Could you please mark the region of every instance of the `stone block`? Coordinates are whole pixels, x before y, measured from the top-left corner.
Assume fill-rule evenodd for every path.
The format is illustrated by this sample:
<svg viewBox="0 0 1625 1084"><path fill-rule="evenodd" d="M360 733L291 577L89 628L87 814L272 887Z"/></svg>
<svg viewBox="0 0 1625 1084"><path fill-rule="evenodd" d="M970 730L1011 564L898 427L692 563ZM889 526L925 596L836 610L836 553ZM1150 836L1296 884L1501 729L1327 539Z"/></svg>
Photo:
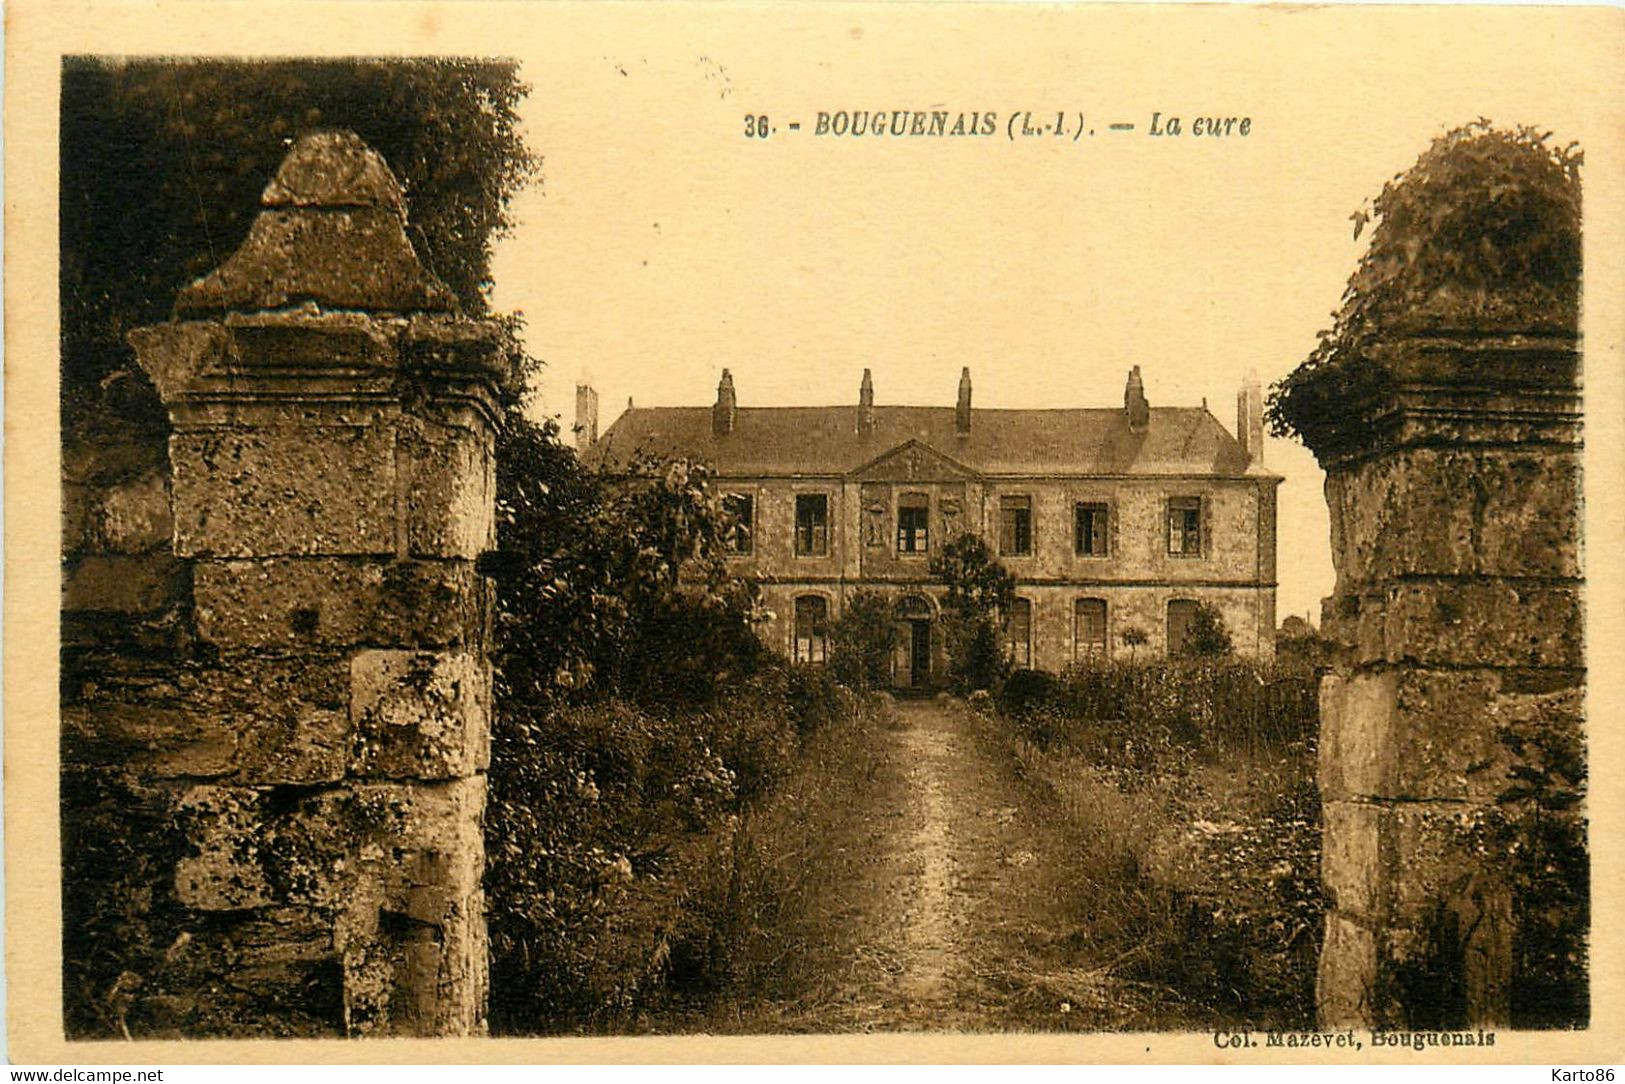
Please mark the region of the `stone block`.
<svg viewBox="0 0 1625 1084"><path fill-rule="evenodd" d="M1362 671L1349 674L1330 673L1321 680L1321 732L1319 746L1320 785L1322 794L1330 798L1366 797L1385 793L1385 765L1390 762L1394 705L1396 698L1396 675L1391 671Z"/></svg>
<svg viewBox="0 0 1625 1084"><path fill-rule="evenodd" d="M165 404L170 404L187 391L202 373L217 367L223 356L227 338L225 329L217 322L177 321L132 330L127 337L143 370L148 374Z"/></svg>
<svg viewBox="0 0 1625 1084"><path fill-rule="evenodd" d="M95 555L82 557L65 564L62 604L63 611L95 611L128 614L144 614L162 610L186 598L189 571L185 564L164 553L144 555Z"/></svg>
<svg viewBox="0 0 1625 1084"><path fill-rule="evenodd" d="M1370 928L1333 909L1326 916L1324 937L1316 977L1317 1018L1320 1026L1328 1029L1371 1025L1375 1019L1375 992L1378 976L1377 939Z"/></svg>
<svg viewBox="0 0 1625 1084"><path fill-rule="evenodd" d="M356 783L352 810L346 821L356 840L357 867L381 887L380 907L399 914L426 914L424 899L412 894L427 887L448 901L464 898L479 887L484 870L482 821L485 804L485 779L481 775L445 781L410 784L397 782Z"/></svg>
<svg viewBox="0 0 1625 1084"><path fill-rule="evenodd" d="M383 320L358 312L315 312L302 310L294 312L231 313L224 320L229 335L227 353L232 365L256 372L273 370L281 374L334 369L354 372L372 369L393 369L398 363L398 338L405 325L400 320Z"/></svg>
<svg viewBox="0 0 1625 1084"><path fill-rule="evenodd" d="M286 555L343 555L394 554L397 544L394 432L389 425L305 426L291 424L256 428L221 428L176 432L170 442L176 553L182 556L251 557Z"/></svg>
<svg viewBox="0 0 1625 1084"><path fill-rule="evenodd" d="M1583 613L1579 586L1495 580L1404 582L1388 588L1380 609L1362 601L1354 654L1356 664L1412 662L1423 666L1460 666L1573 669L1583 665Z"/></svg>
<svg viewBox="0 0 1625 1084"><path fill-rule="evenodd" d="M1449 803L1396 803L1383 811L1381 832L1388 852L1394 856L1389 881L1388 921L1401 926L1424 927L1440 906L1447 907L1468 888L1479 871L1492 862L1488 829L1492 806Z"/></svg>
<svg viewBox="0 0 1625 1084"><path fill-rule="evenodd" d="M490 667L475 655L392 650L363 650L352 660L350 710L352 729L351 773L363 777L442 779L470 775L489 762Z"/></svg>
<svg viewBox="0 0 1625 1084"><path fill-rule="evenodd" d="M1322 683L1321 713L1320 776L1322 792L1330 798L1354 798L1490 800L1505 786L1506 751L1500 741L1499 673L1492 670L1433 670L1401 667L1328 675Z"/></svg>
<svg viewBox="0 0 1625 1084"><path fill-rule="evenodd" d="M1334 799L1323 804L1322 853L1322 879L1334 907L1339 911L1371 920L1380 917L1385 880L1390 871L1384 865L1381 833L1383 808L1369 803Z"/></svg>
<svg viewBox="0 0 1625 1084"><path fill-rule="evenodd" d="M153 472L111 487L103 493L99 519L99 540L101 547L110 552L135 554L171 549L173 528L168 486L163 473Z"/></svg>
<svg viewBox="0 0 1625 1084"><path fill-rule="evenodd" d="M491 440L483 431L404 420L398 434L401 473L406 489L406 523L408 552L416 557L473 559L495 547L495 476Z"/></svg>
<svg viewBox="0 0 1625 1084"><path fill-rule="evenodd" d="M277 558L260 560L199 561L193 573L198 635L224 648L294 651L377 643L424 647L469 645L486 643L488 589L471 562L374 560L334 558Z"/></svg>
<svg viewBox="0 0 1625 1084"><path fill-rule="evenodd" d="M235 772L240 783L262 785L307 784L336 781L343 776L349 742L347 661L340 655L315 653L294 659L226 658L220 666L190 671L177 679L181 697L203 718L232 730L236 737Z"/></svg>
<svg viewBox="0 0 1625 1084"><path fill-rule="evenodd" d="M1470 575L1565 578L1579 576L1580 465L1577 454L1553 451L1425 447L1401 450L1338 472L1336 487L1342 504L1340 554L1351 583L1372 583L1407 575L1465 576ZM1395 529L1402 524L1418 525L1416 529Z"/></svg>
<svg viewBox="0 0 1625 1084"><path fill-rule="evenodd" d="M190 707L172 702L143 703L108 699L61 708L61 754L64 763L122 768L157 778L211 778L232 775L237 764L238 730Z"/></svg>
<svg viewBox="0 0 1625 1084"><path fill-rule="evenodd" d="M1397 674L1389 744L1382 757L1383 767L1375 793L1386 797L1425 800L1448 799L1490 801L1504 788L1508 752L1499 740L1498 693L1500 674L1490 670L1432 670L1407 668Z"/></svg>
<svg viewBox="0 0 1625 1084"><path fill-rule="evenodd" d="M183 906L203 911L244 910L270 906L276 900L265 866L266 819L264 809L264 793L253 788L203 785L189 789L178 801L177 814L190 851L178 860L174 876L176 897Z"/></svg>

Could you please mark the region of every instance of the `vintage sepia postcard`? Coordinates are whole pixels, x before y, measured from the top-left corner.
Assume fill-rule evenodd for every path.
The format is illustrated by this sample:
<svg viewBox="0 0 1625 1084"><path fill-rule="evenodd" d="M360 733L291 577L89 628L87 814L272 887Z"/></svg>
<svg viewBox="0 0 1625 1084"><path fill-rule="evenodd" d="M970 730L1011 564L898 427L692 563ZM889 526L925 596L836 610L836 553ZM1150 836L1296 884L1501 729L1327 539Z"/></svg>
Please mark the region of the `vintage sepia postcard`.
<svg viewBox="0 0 1625 1084"><path fill-rule="evenodd" d="M9 1055L14 1062L965 1061L1592 1065L1620 1061L1622 647L1625 16L1606 8L889 3L14 3L7 12L5 811Z"/></svg>

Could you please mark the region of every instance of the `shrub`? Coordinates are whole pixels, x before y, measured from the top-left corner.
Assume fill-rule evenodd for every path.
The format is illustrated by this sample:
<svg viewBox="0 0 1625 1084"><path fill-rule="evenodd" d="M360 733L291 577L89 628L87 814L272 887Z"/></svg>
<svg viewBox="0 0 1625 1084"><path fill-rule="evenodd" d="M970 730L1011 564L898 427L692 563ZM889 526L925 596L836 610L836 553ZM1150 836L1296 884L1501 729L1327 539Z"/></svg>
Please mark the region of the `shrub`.
<svg viewBox="0 0 1625 1084"><path fill-rule="evenodd" d="M1027 669L1017 669L1005 680L1000 691L999 704L1001 710L1013 716L1026 716L1041 705L1051 703L1057 695L1059 683L1055 677L1043 671Z"/></svg>
<svg viewBox="0 0 1625 1084"><path fill-rule="evenodd" d="M1318 731L1318 687L1313 675L1232 659L1219 662L1105 663L1071 670L1059 680L1011 676L1000 704L1041 745L1061 743L1087 753L1106 764L1145 770L1158 755L1245 753L1311 742Z"/></svg>
<svg viewBox="0 0 1625 1084"><path fill-rule="evenodd" d="M1232 640L1221 613L1211 603L1198 602L1181 653L1184 658L1217 658L1231 655L1233 651Z"/></svg>
<svg viewBox="0 0 1625 1084"><path fill-rule="evenodd" d="M738 911L759 893L740 880L735 823L794 769L804 738L834 728L860 714L863 703L822 668L771 665L725 689L703 707L655 710L621 698L551 706L528 715L507 704L495 726L488 809L486 886L491 936L491 1023L497 1034L622 1028L630 1015L667 997L702 995L731 980L729 945L749 934L750 924Z"/></svg>
<svg viewBox="0 0 1625 1084"><path fill-rule="evenodd" d="M896 633L895 615L891 601L876 591L859 590L847 599L841 615L831 626L831 669L837 680L854 689L883 688L889 683L889 671Z"/></svg>
<svg viewBox="0 0 1625 1084"><path fill-rule="evenodd" d="M992 620L985 616L967 617L949 612L944 618L949 674L955 691L965 696L978 690L991 690L1001 682L1009 671L1009 661Z"/></svg>
<svg viewBox="0 0 1625 1084"><path fill-rule="evenodd" d="M945 587L944 614L947 637L949 670L955 689L962 694L993 687L1006 674L1007 666L996 625L1013 605L1015 579L979 536L964 532L931 558L930 574Z"/></svg>

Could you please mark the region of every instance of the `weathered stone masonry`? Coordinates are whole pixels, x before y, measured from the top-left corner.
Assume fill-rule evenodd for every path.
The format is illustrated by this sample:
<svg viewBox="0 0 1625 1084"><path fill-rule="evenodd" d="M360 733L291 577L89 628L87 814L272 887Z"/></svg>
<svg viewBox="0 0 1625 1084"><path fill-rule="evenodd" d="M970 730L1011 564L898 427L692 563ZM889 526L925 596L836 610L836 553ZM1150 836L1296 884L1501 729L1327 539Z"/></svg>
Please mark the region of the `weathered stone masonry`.
<svg viewBox="0 0 1625 1084"><path fill-rule="evenodd" d="M1331 902L1319 971L1319 1009L1325 1024L1383 1027L1507 1024L1514 939L1511 898L1486 851L1484 830L1507 783L1508 749L1499 738L1506 727L1533 720L1579 728L1583 705L1579 356L1575 334L1480 331L1391 338L1367 360L1377 377L1375 398L1304 435L1326 469L1337 586L1325 613L1325 629L1341 646L1341 659L1323 683L1320 770L1325 819L1323 873ZM1446 989L1415 979L1441 959L1449 960Z"/></svg>
<svg viewBox="0 0 1625 1084"><path fill-rule="evenodd" d="M128 841L154 881L145 891L132 882L127 909L164 951L136 1016L147 1027L243 1033L467 1034L483 1028L487 963L481 886L491 687L487 650L492 597L475 561L493 542L495 392L503 377L500 327L459 316L449 292L420 264L406 236L402 190L382 160L350 133L319 133L299 140L264 193L262 210L240 250L177 298L177 320L129 335L169 414L168 461L83 489L71 503L64 617L80 638L64 645L64 793L126 803L131 832L172 836L167 852L148 838ZM95 807L64 797L66 847ZM85 617L110 610L127 619L101 641ZM64 892L105 891L104 886L67 883Z"/></svg>

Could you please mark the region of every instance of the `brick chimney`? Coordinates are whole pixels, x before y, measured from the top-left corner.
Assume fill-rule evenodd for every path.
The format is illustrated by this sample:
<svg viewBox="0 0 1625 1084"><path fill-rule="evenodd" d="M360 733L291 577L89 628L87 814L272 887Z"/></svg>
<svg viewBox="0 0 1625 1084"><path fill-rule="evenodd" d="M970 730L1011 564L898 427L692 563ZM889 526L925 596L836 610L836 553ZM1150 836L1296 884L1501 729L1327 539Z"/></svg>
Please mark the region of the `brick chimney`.
<svg viewBox="0 0 1625 1084"><path fill-rule="evenodd" d="M873 432L875 423L874 408L874 395L871 370L865 367L862 374L857 419L857 433L867 436Z"/></svg>
<svg viewBox="0 0 1625 1084"><path fill-rule="evenodd" d="M1150 408L1143 389L1140 367L1136 364L1128 374L1124 396L1124 407L1128 420L1130 432L1144 432L1148 428Z"/></svg>
<svg viewBox="0 0 1625 1084"><path fill-rule="evenodd" d="M735 426L737 407L735 390L731 372L725 368L722 372L717 391L717 398L713 408L713 433L719 436L732 432Z"/></svg>
<svg viewBox="0 0 1625 1084"><path fill-rule="evenodd" d="M1252 463L1263 463L1263 433L1261 384L1256 370L1249 371L1237 395L1237 412L1236 437Z"/></svg>
<svg viewBox="0 0 1625 1084"><path fill-rule="evenodd" d="M956 434L965 435L969 433L971 424L972 383L968 367L963 367L959 383L955 422Z"/></svg>
<svg viewBox="0 0 1625 1084"><path fill-rule="evenodd" d="M576 418L574 428L578 448L588 448L598 440L598 393L588 384L578 383L576 387Z"/></svg>

